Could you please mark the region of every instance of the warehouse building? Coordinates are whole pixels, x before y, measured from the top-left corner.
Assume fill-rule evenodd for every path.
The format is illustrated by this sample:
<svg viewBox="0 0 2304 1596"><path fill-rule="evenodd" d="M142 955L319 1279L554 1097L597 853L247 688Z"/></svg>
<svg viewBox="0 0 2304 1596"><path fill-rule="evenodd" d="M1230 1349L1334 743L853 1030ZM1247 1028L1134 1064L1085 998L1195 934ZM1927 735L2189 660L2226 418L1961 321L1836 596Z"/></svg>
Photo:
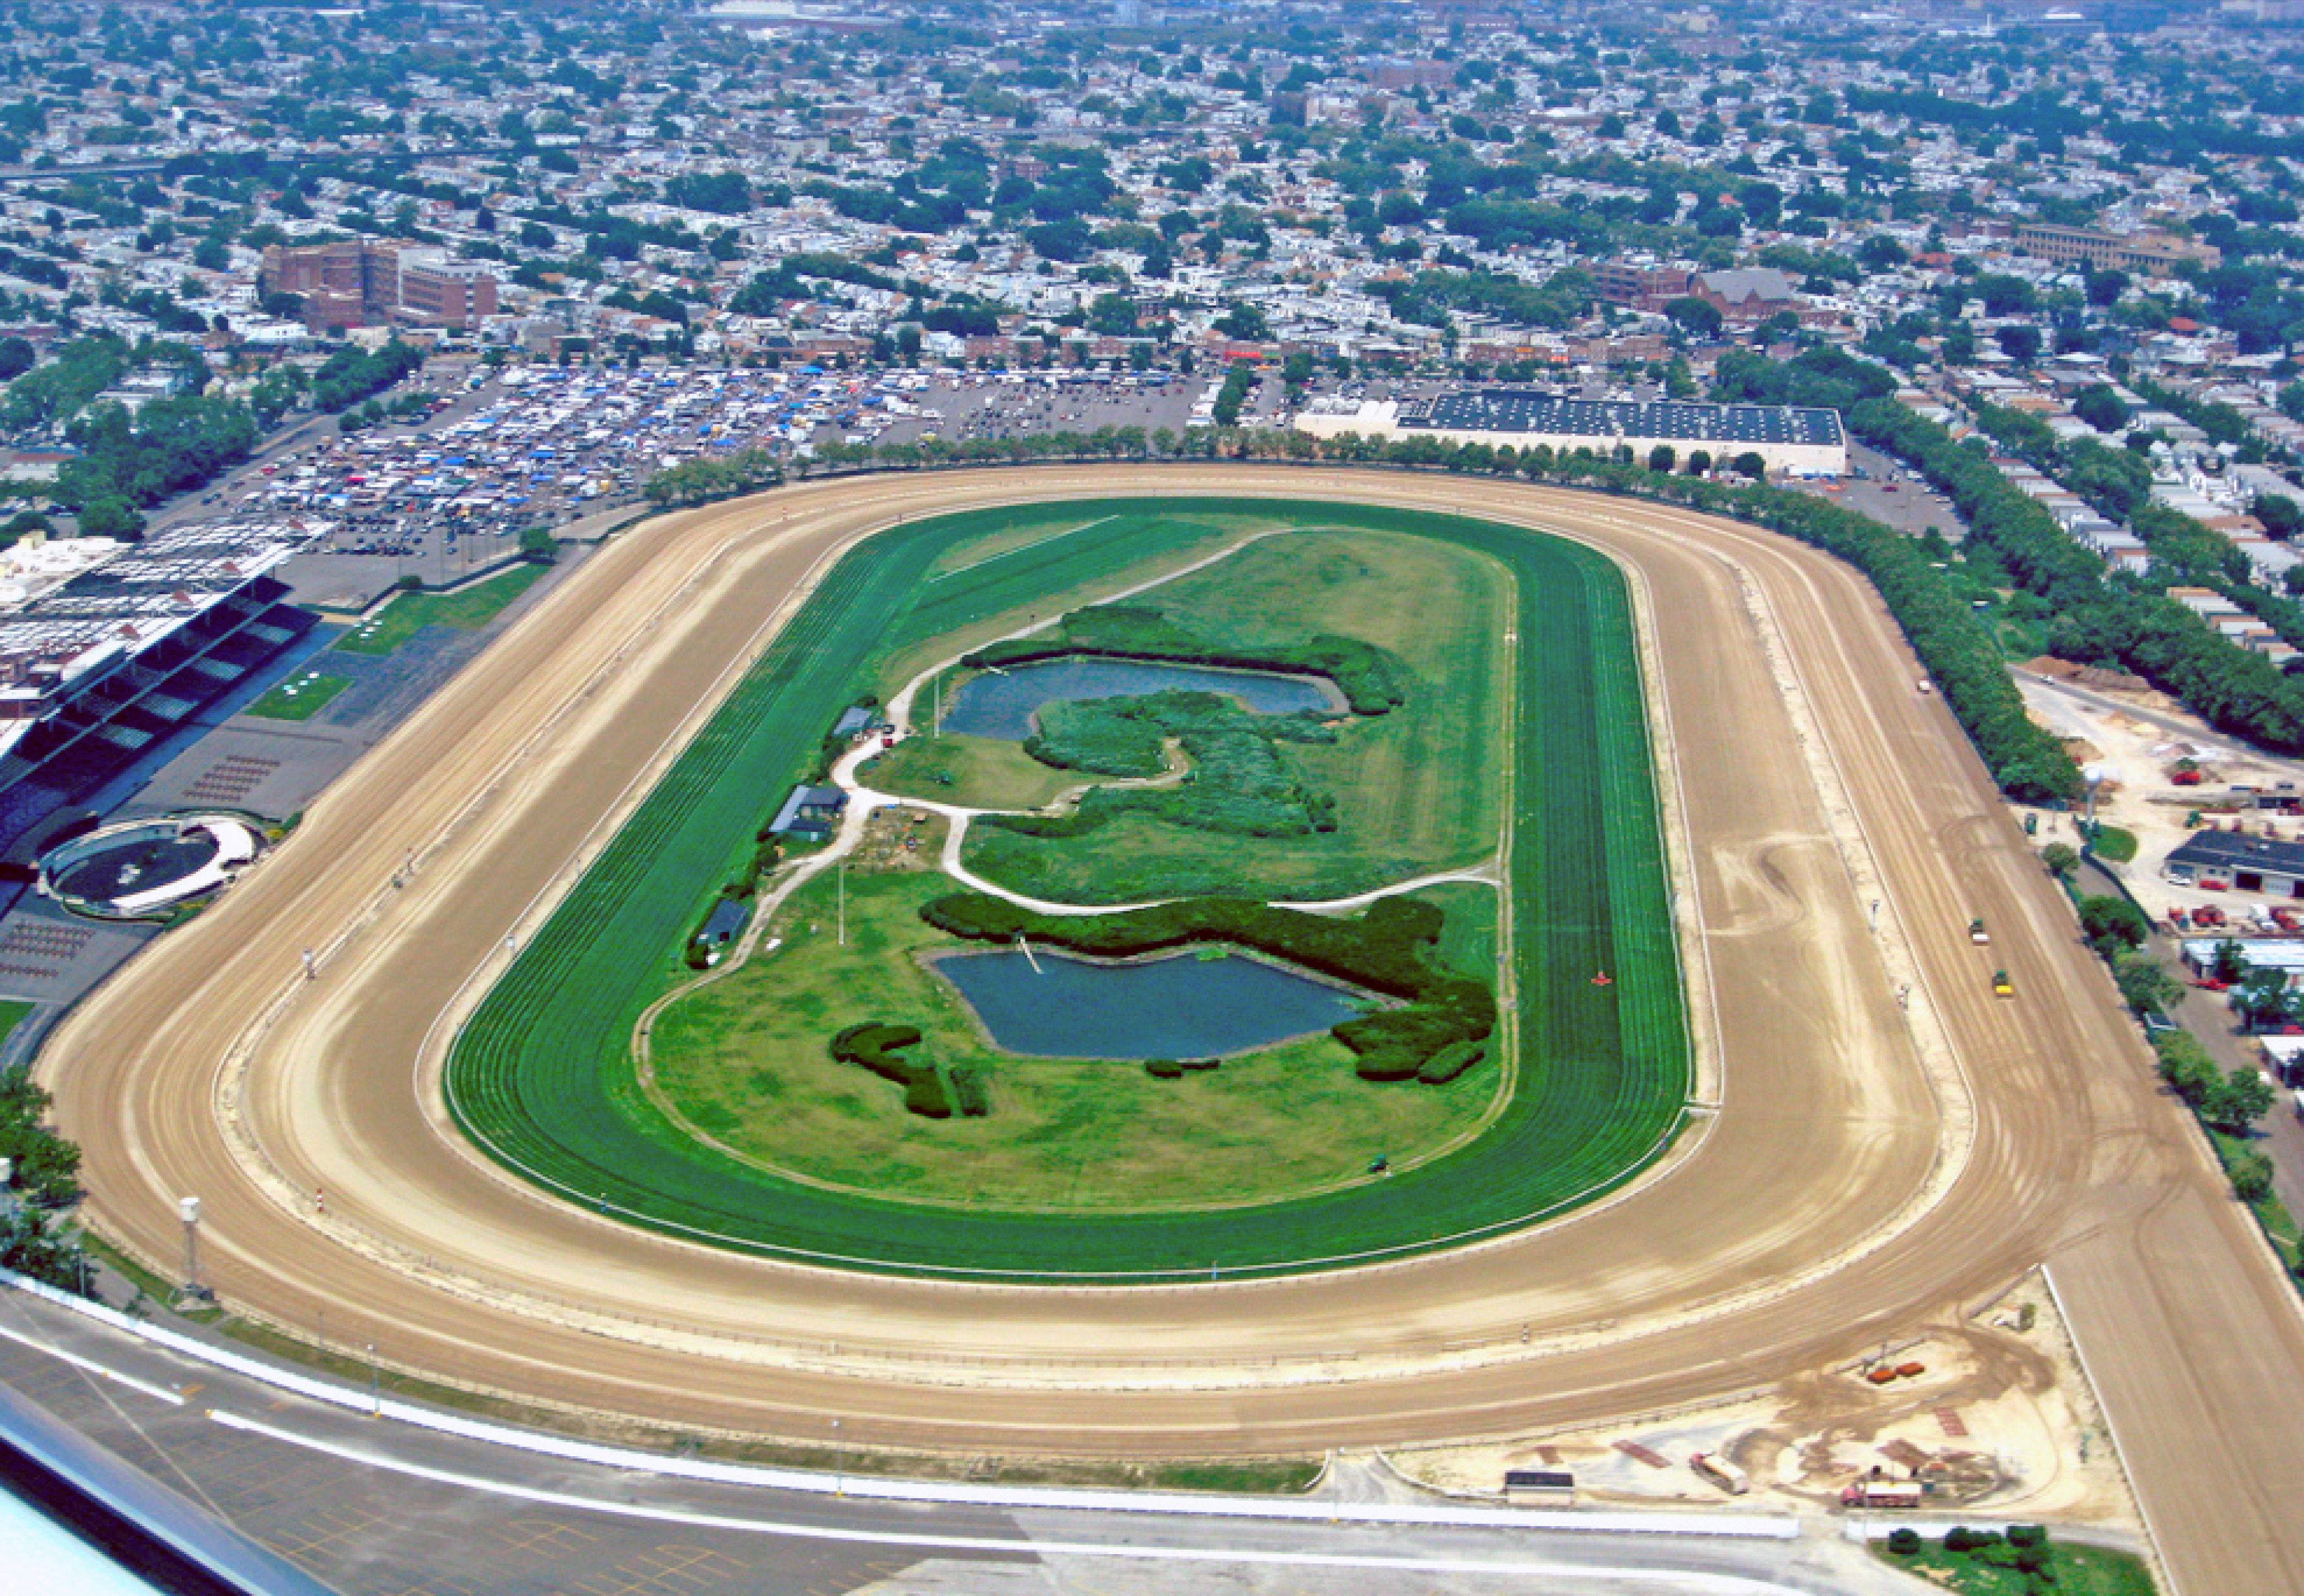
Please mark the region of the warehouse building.
<svg viewBox="0 0 2304 1596"><path fill-rule="evenodd" d="M1367 402L1350 409L1314 409L1297 414L1295 427L1318 438L1348 434L1388 439L1429 436L1447 442L1570 452L1580 448L1604 453L1627 446L1642 463L1659 444L1672 449L1676 464L1683 465L1699 450L1722 465L1745 453L1758 454L1773 474L1840 477L1848 469L1848 445L1837 413L1830 410L1671 401L1586 401L1522 388L1454 392L1428 399Z"/></svg>
<svg viewBox="0 0 2304 1596"><path fill-rule="evenodd" d="M2200 831L2191 835L2168 856L2161 870L2165 880L2179 885L2222 888L2291 899L2304 898L2304 843L2215 831Z"/></svg>

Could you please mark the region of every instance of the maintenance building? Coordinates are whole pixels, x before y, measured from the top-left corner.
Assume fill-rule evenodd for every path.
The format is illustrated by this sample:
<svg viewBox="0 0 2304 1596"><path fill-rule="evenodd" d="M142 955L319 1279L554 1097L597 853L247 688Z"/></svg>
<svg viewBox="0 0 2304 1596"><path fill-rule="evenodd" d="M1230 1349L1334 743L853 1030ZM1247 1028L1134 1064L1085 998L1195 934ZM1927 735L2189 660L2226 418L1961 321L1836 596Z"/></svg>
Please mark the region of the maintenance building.
<svg viewBox="0 0 2304 1596"><path fill-rule="evenodd" d="M2304 843L2219 831L2200 831L2194 833L2168 855L2162 867L2163 877L2174 884L2215 888L2218 884L2239 891L2262 893L2283 898L2304 899Z"/></svg>

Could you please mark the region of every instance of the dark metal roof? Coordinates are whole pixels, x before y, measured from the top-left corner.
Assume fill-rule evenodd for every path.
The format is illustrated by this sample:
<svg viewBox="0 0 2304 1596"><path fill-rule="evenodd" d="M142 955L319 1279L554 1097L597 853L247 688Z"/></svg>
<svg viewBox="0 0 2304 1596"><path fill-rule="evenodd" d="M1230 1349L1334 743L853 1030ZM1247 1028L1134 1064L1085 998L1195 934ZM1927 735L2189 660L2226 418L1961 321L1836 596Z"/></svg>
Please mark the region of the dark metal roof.
<svg viewBox="0 0 2304 1596"><path fill-rule="evenodd" d="M1514 1469L1506 1471L1504 1481L1506 1487L1563 1489L1573 1488L1574 1474L1565 1471Z"/></svg>
<svg viewBox="0 0 2304 1596"><path fill-rule="evenodd" d="M1404 430L1524 432L1614 441L1619 437L1730 444L1780 443L1833 446L1843 442L1839 416L1832 410L1667 401L1645 402L1580 400L1520 388L1453 393L1402 404L1396 420Z"/></svg>
<svg viewBox="0 0 2304 1596"><path fill-rule="evenodd" d="M2202 868L2245 869L2304 877L2304 843L2215 831L2196 832L2169 855L2167 864Z"/></svg>

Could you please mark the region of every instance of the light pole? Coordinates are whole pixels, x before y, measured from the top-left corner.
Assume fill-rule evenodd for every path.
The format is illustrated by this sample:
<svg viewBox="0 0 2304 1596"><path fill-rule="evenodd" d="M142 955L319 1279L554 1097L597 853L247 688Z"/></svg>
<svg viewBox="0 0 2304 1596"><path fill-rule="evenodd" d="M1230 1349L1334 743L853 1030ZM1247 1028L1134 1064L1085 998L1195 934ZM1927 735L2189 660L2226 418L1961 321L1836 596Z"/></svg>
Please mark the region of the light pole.
<svg viewBox="0 0 2304 1596"><path fill-rule="evenodd" d="M181 1296L194 1301L206 1300L210 1294L199 1280L198 1246L198 1227L200 1215L200 1201L196 1195L179 1199L178 1208L183 1236L183 1275Z"/></svg>
<svg viewBox="0 0 2304 1596"><path fill-rule="evenodd" d="M381 1417L380 1388L380 1378L376 1357L375 1344L371 1341L365 1344L371 1378L371 1417Z"/></svg>

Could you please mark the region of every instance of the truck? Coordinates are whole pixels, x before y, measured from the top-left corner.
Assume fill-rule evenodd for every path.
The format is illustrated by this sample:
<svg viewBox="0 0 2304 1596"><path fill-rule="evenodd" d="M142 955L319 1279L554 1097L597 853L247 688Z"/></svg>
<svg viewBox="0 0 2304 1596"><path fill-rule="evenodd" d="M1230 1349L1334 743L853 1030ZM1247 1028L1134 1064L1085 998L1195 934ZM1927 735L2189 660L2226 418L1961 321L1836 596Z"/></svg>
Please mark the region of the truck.
<svg viewBox="0 0 2304 1596"><path fill-rule="evenodd" d="M1698 1452L1690 1457L1690 1467L1700 1477L1731 1495L1744 1495L1749 1489L1749 1476L1739 1465L1718 1455Z"/></svg>
<svg viewBox="0 0 2304 1596"><path fill-rule="evenodd" d="M2014 992L2012 983L2007 972L2003 970L1995 971L1992 983L1992 989L1995 996L2004 998L2012 998Z"/></svg>
<svg viewBox="0 0 2304 1596"><path fill-rule="evenodd" d="M1969 940L1973 943L1979 945L1987 945L1991 940L1981 917L1970 920L1968 930Z"/></svg>

